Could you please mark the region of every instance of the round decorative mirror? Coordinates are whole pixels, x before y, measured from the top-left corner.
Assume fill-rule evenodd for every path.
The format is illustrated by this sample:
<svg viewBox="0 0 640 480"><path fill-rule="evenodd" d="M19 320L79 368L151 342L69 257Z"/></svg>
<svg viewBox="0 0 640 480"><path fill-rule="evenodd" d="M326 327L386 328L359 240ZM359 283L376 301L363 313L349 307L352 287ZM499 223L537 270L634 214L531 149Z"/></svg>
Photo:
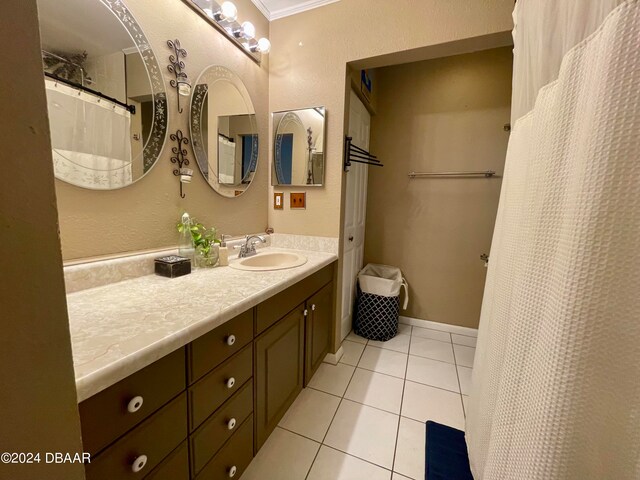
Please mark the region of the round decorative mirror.
<svg viewBox="0 0 640 480"><path fill-rule="evenodd" d="M197 80L193 89L190 112L190 124L192 145L199 168L210 186L218 193L226 197L236 197L245 192L252 182L256 171L258 159L258 138L255 111L246 87L235 73L224 67L215 65L206 68Z"/></svg>
<svg viewBox="0 0 640 480"><path fill-rule="evenodd" d="M130 185L145 176L156 163L164 145L167 131L167 112L166 95L160 67L144 33L121 0L38 0L44 70L55 174L57 178L80 187L99 190L117 189Z"/></svg>

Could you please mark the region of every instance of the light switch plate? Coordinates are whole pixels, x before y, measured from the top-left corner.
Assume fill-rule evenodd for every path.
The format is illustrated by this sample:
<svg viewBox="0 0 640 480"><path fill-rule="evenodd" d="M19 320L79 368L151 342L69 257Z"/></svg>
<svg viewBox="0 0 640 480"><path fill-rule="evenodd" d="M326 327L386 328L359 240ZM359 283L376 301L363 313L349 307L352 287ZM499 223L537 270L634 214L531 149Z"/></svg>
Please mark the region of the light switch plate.
<svg viewBox="0 0 640 480"><path fill-rule="evenodd" d="M295 192L297 193L292 192L290 195L290 209L306 209L306 192Z"/></svg>
<svg viewBox="0 0 640 480"><path fill-rule="evenodd" d="M284 207L284 194L281 192L274 192L274 199L273 208L276 209L283 209Z"/></svg>

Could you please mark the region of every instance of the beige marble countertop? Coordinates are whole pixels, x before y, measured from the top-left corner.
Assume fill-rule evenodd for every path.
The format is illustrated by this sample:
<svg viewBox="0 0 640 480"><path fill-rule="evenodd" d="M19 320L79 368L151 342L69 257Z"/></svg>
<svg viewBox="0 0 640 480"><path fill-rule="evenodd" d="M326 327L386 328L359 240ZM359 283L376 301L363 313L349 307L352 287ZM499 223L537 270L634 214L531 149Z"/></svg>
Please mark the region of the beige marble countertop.
<svg viewBox="0 0 640 480"><path fill-rule="evenodd" d="M189 275L172 279L154 275L149 275L112 284L71 293L67 297L78 403L86 399L132 374L290 286L336 260L337 256L330 253L288 249L304 255L309 259L304 265L290 269L258 272L237 270L227 267L195 270ZM278 248L266 248L260 251L286 251Z"/></svg>

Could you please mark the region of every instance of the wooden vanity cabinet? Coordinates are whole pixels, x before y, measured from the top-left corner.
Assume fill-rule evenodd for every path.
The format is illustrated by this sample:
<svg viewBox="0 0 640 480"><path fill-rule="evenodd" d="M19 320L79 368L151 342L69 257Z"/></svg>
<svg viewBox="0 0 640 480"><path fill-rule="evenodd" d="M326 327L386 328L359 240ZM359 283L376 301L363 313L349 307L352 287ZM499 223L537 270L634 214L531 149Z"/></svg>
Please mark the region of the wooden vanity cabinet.
<svg viewBox="0 0 640 480"><path fill-rule="evenodd" d="M159 465L150 472L145 478L145 480L190 480L189 459L189 450L187 441L185 441L176 449Z"/></svg>
<svg viewBox="0 0 640 480"><path fill-rule="evenodd" d="M258 337L255 342L255 381L256 407L256 451L260 448L303 388L304 372L305 321L304 304L300 304L291 312Z"/></svg>
<svg viewBox="0 0 640 480"><path fill-rule="evenodd" d="M333 283L329 283L307 300L305 310L306 314L305 363L305 377L304 384L307 385L329 351L330 346L331 328L332 321L334 317L334 302Z"/></svg>
<svg viewBox="0 0 640 480"><path fill-rule="evenodd" d="M181 348L84 401L79 404L79 410L84 451L90 453L93 457L118 438L150 416L173 398L185 390L185 371L184 348Z"/></svg>
<svg viewBox="0 0 640 480"><path fill-rule="evenodd" d="M93 480L134 479L140 477L162 463L163 460L187 438L187 429L186 418L187 410L186 393L182 394L115 442L85 466L86 477Z"/></svg>
<svg viewBox="0 0 640 480"><path fill-rule="evenodd" d="M313 274L161 359L79 404L84 450L92 454L91 463L85 467L87 480L126 478L142 478L152 480L194 480L240 477L250 462L321 363L329 349L334 312L334 263Z"/></svg>
<svg viewBox="0 0 640 480"><path fill-rule="evenodd" d="M330 347L331 325L334 317L333 300L334 296L333 265L330 265L259 305L256 309L256 324L259 334L254 343L255 347L254 352L255 366L254 375L256 402L255 410L256 432L256 451L261 447L323 360Z"/></svg>

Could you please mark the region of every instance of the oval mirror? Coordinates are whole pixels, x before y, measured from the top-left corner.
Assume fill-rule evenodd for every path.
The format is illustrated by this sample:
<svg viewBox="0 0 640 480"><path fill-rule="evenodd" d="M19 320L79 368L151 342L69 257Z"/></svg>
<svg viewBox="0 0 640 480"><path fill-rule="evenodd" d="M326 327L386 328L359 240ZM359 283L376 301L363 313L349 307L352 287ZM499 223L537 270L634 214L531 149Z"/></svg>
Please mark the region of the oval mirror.
<svg viewBox="0 0 640 480"><path fill-rule="evenodd" d="M135 182L147 174L157 161L165 142L167 127L166 95L159 65L146 37L132 15L120 0L37 0L39 15L44 70L55 174L57 178L80 187L102 190L122 188Z"/></svg>
<svg viewBox="0 0 640 480"><path fill-rule="evenodd" d="M193 89L190 112L190 127L193 150L200 170L211 187L218 193L226 197L235 197L245 192L252 182L256 171L258 159L258 138L255 111L246 87L237 75L227 68L215 65L206 68L197 81Z"/></svg>

